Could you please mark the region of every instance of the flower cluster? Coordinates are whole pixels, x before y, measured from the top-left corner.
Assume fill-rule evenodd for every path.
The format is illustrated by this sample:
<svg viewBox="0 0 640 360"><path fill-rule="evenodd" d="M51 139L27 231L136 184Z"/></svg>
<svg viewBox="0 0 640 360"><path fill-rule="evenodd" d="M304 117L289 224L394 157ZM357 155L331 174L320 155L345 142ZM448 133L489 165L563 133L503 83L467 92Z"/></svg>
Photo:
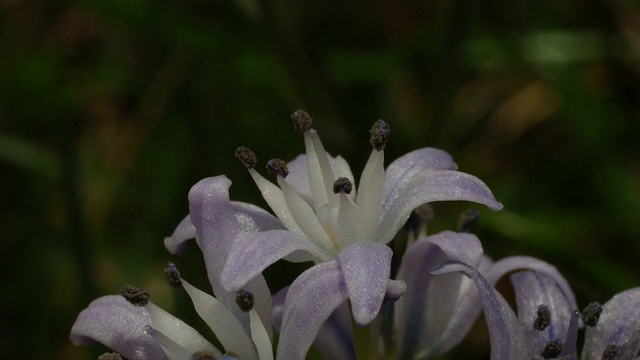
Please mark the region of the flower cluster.
<svg viewBox="0 0 640 360"><path fill-rule="evenodd" d="M101 355L100 359L176 359L191 360L220 359L303 359L313 345L327 358L353 359L361 355L399 359L430 358L446 353L462 341L483 311L489 329L492 359L578 359L578 329L587 327L580 359L636 359L640 350L640 287L620 293L604 305L592 303L579 313L573 291L554 266L531 257L510 257L495 262L485 255L477 237L468 231L479 215L475 210L461 216L459 230L427 235L424 206L435 201L470 201L499 211L502 207L485 184L476 177L457 170L457 165L446 152L428 147L412 151L384 167L384 149L390 134L390 125L379 119L370 130L371 153L357 184L346 160L327 154L309 115L300 109L292 115L294 129L303 134L306 153L287 163L277 158L266 161L266 168L275 178L274 184L257 171L258 157L247 147L238 147L236 155L255 182L271 211L246 203L229 200L230 180L224 176L202 179L189 192L189 213L164 243L170 254L181 254L186 241L194 238L203 254L214 297L190 285L171 263L165 270L169 284L187 291L197 312L215 334L223 350L218 349L193 328L153 304L147 291L126 284L119 295L105 296L94 301L78 317L69 335L75 344L101 343L118 352ZM280 259L293 262L312 261L313 265L273 297L261 272ZM494 286L505 274L510 276L516 297L517 315ZM388 243L404 228L407 234L406 251L396 255L400 264L392 267L394 252ZM276 344L274 330L280 334Z"/></svg>

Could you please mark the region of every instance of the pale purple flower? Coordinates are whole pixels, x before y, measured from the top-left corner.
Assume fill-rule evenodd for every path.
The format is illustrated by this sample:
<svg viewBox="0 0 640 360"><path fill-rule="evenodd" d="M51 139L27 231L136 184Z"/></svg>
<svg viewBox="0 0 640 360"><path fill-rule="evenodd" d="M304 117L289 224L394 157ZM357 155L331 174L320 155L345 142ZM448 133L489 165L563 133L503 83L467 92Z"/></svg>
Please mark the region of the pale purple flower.
<svg viewBox="0 0 640 360"><path fill-rule="evenodd" d="M195 238L205 257L207 270L215 297L197 289L181 278L181 286L188 292L198 313L214 332L225 350L242 359L272 359L271 294L261 274L257 276L246 284L241 291L253 295L253 309L241 309L237 303L238 290L231 292L224 289L220 282L220 273L227 256L232 241L239 232L263 231L282 227L277 219L255 206L229 201L228 190L231 183L225 176L204 179L193 186L189 194L191 216L184 219L171 237L165 238L165 245L171 253L180 253L188 239ZM140 306L133 306L121 296L112 295L99 298L90 304L88 308L80 313L71 331L70 337L75 344L80 345L100 342L132 360L179 359L189 360L193 354L205 350L219 357L223 354L191 327L150 302Z"/></svg>
<svg viewBox="0 0 640 360"><path fill-rule="evenodd" d="M430 270L443 264L452 262L463 264L484 277L487 286L491 287L504 275L515 270L530 270L537 275L552 278L567 304L575 305L575 300L569 286L556 269L546 262L528 257L509 257L495 263L483 253L481 243L474 234L447 231L429 236L420 235L417 241L412 241L403 258L396 279L406 282L406 293L395 302L389 302L377 320L379 324L387 323L391 317L392 326L389 330L379 325L379 334L372 337L372 344L376 344L380 357L398 359L417 358L424 359L433 358L449 351L462 341L471 328L483 309L482 297L470 279L460 273L430 274ZM314 344L326 358L355 359L354 345L347 307L342 307L333 313L320 330ZM284 294L278 293L274 298L274 325L281 331L286 303ZM568 323L555 328L561 332L565 332ZM294 301L304 303L302 296L295 296ZM290 293L292 289L284 289ZM513 359L521 359L514 355Z"/></svg>
<svg viewBox="0 0 640 360"><path fill-rule="evenodd" d="M256 155L247 148L238 148L236 154L246 167L261 191L264 198L286 229L239 233L234 241L222 273L222 283L227 290L233 291L242 287L267 267L280 259L297 262L310 260L317 264L298 277L290 287L284 304L278 356L282 358L303 358L320 328L335 309L349 300L355 322L365 326L375 318L385 297L396 299L405 291L404 282L389 279L392 251L386 245L404 224L413 209L425 203L458 200L478 202L498 211L502 207L485 184L475 177L456 170L457 166L446 152L431 148L415 150L392 162L385 171L383 150L389 133L389 125L380 120L372 127L370 140L373 150L363 171L357 188L349 165L341 156L331 157L325 150L307 112L298 109L292 116L296 130L303 132L306 152L287 164L278 159L268 161L267 168L276 174L278 186L267 180L254 169L257 163Z"/></svg>
<svg viewBox="0 0 640 360"><path fill-rule="evenodd" d="M589 304L581 314L577 309L573 295L563 278L541 270L545 268L531 262L531 258L515 258L496 263L493 270L485 274L462 262L449 262L431 273L446 276L459 272L467 276L472 280L479 291L479 299L482 303L491 339L491 358L496 360L517 359L631 360L638 359L640 348L640 288L629 289L616 295L602 306L596 303ZM518 314L514 312L501 295L493 288L492 283L498 275L503 274L512 269L518 261L531 271L518 272L511 275L511 281L514 286ZM583 321L586 327L581 357L577 356L578 329Z"/></svg>

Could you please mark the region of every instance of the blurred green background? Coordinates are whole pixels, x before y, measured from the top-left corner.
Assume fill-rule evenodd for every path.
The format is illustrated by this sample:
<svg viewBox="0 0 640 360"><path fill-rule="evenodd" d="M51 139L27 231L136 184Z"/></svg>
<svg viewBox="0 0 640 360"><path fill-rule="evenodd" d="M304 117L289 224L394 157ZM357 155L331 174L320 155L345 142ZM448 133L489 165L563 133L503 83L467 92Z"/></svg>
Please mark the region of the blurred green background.
<svg viewBox="0 0 640 360"><path fill-rule="evenodd" d="M0 165L2 200L2 270L0 347L4 358L37 359L92 359L105 350L101 347L73 347L67 335L77 313L96 297L117 292L124 282L150 288L154 301L207 333L183 294L165 285L162 270L169 259L177 263L185 277L208 291L201 254L193 243L184 257L169 256L161 242L188 211L187 194L190 186L203 177L225 174L233 180L232 198L264 205L258 191L232 153L238 145L251 146L262 162L274 157L290 159L304 150L302 137L292 130L289 114L301 106L310 112L328 151L348 158L355 174L359 174L369 154L368 128L379 117L391 123L392 133L386 152L387 163L414 148L429 146L443 148L452 154L462 170L482 178L506 208L497 214L483 208L477 231L488 254L495 258L519 254L535 255L556 265L570 280L582 307L592 300L603 302L622 289L640 285L639 255L640 175L640 6L628 0L488 1L425 0L404 2L252 0L222 1L152 1L144 0L88 1L3 0L0 4ZM436 204L433 231L455 227L457 215L470 204ZM266 273L274 292L301 269L277 265ZM473 339L463 345L473 349Z"/></svg>

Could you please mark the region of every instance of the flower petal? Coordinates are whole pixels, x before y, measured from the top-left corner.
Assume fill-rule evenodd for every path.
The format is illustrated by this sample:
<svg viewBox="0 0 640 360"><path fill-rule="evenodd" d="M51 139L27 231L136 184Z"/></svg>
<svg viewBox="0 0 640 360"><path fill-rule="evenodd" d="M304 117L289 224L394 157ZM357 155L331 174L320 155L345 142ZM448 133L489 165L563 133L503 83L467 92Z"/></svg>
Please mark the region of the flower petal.
<svg viewBox="0 0 640 360"><path fill-rule="evenodd" d="M528 338L532 353L540 353L544 348L546 343L551 340L557 339L564 342L574 308L570 308L570 299L565 298L565 293L560 289L553 278L542 273L531 271L524 271L511 274L511 280L515 291L518 313L518 317L523 324ZM546 305L550 312L551 316L549 325L543 330L536 330L533 325L538 316L537 313L539 305Z"/></svg>
<svg viewBox="0 0 640 360"><path fill-rule="evenodd" d="M228 190L231 184L230 180L224 176L218 176L201 180L191 188L189 195L191 223L196 227L196 240L203 253L208 276L216 298L222 302L235 316L243 325L246 331L250 331L249 315L238 308L235 302L235 292L226 291L220 279L223 268L236 236L244 227L238 220L237 213L229 199ZM254 278L246 279L246 289L254 295L256 311L260 314L262 321L268 324L271 318L271 301L270 292L264 279L261 275L257 274Z"/></svg>
<svg viewBox="0 0 640 360"><path fill-rule="evenodd" d="M144 306L151 319L151 327L163 335L182 348L187 350L191 353L201 350L209 350L217 354L221 354L218 350L195 330L190 326L151 302Z"/></svg>
<svg viewBox="0 0 640 360"><path fill-rule="evenodd" d="M371 322L379 312L385 295L390 274L392 251L388 246L368 241L359 241L343 249L339 254L339 261L350 298L354 319L358 325L364 326Z"/></svg>
<svg viewBox="0 0 640 360"><path fill-rule="evenodd" d="M337 261L328 261L315 266L302 273L292 284L289 288L285 302L280 337L277 352L277 359L287 360L292 359L304 359L308 350L315 339L321 327L334 311L349 298L347 289L341 269Z"/></svg>
<svg viewBox="0 0 640 360"><path fill-rule="evenodd" d="M255 205L243 202L231 201L231 208L235 216L241 231L249 232L264 231L278 229L285 229L282 223L277 218L267 211Z"/></svg>
<svg viewBox="0 0 640 360"><path fill-rule="evenodd" d="M96 299L84 310L78 316L71 329L70 338L75 345L86 345L98 342L118 352L127 358L132 360L163 359L168 359L159 343L144 331L145 326L151 325L151 319L146 310L142 307L133 306L121 296L115 295L110 295Z"/></svg>
<svg viewBox="0 0 640 360"><path fill-rule="evenodd" d="M347 302L343 302L331 315L321 327L313 344L319 351L325 359L356 359L355 350L353 339L350 310Z"/></svg>
<svg viewBox="0 0 640 360"><path fill-rule="evenodd" d="M519 358L526 359L531 358L526 345L524 334L516 316L506 301L478 271L469 265L458 262L449 262L435 270L431 271L432 274L437 275L458 271L472 279L478 290L489 330L491 346L491 360L507 360Z"/></svg>
<svg viewBox="0 0 640 360"><path fill-rule="evenodd" d="M371 153L360 178L360 183L356 199L358 207L362 210L363 226L365 233L365 238L371 239L375 234L381 220L381 209L383 190L385 178L384 167L384 150L379 151L374 149Z"/></svg>
<svg viewBox="0 0 640 360"><path fill-rule="evenodd" d="M408 153L393 161L387 168L385 174L383 204L383 214L388 210L399 194L399 189L405 186L413 177L413 176L426 169L437 170L457 170L457 166L450 155L445 151L433 148L421 148Z"/></svg>
<svg viewBox="0 0 640 360"><path fill-rule="evenodd" d="M574 294L567 281L557 269L552 265L544 261L532 257L520 256L514 256L502 259L496 262L485 274L487 280L494 286L501 277L510 272L516 270L529 270L544 274L550 277L555 283L565 299L569 302L569 309L578 309Z"/></svg>
<svg viewBox="0 0 640 360"><path fill-rule="evenodd" d="M309 182L307 163L307 158L305 154L301 154L294 159L287 163L289 174L287 177L287 181L298 193L302 197L311 205L315 206L313 199ZM329 155L328 157L330 165L336 178L345 177L353 181L354 177L349 165L345 159L340 156L333 157ZM351 193L355 193L355 183L354 186L354 191Z"/></svg>
<svg viewBox="0 0 640 360"><path fill-rule="evenodd" d="M314 208L318 209L329 203L330 196L333 183L336 179L328 159L329 157L324 148L315 129L312 129L304 133L304 137L307 159L307 164L308 178L312 195Z"/></svg>
<svg viewBox="0 0 640 360"><path fill-rule="evenodd" d="M386 205L383 209L382 221L374 240L381 243L386 243L391 240L398 230L402 227L412 211L417 207L426 203L438 201L471 201L487 205L491 209L498 210L503 207L494 197L489 188L479 179L471 175L457 171L445 170L424 170L414 176L411 180L398 189L398 193L391 203Z"/></svg>
<svg viewBox="0 0 640 360"><path fill-rule="evenodd" d="M196 234L196 230L191 221L188 214L179 224L176 228L171 236L165 237L164 242L165 247L171 254L176 255L182 255L185 247L185 241L195 238Z"/></svg>
<svg viewBox="0 0 640 360"><path fill-rule="evenodd" d="M232 210L233 211L242 231L262 231L276 229L283 229L284 227L278 219L263 209L255 205L241 202L231 202ZM185 247L185 242L196 237L196 229L192 222L188 214L178 225L171 236L164 238L164 245L171 254L176 255L182 255Z"/></svg>
<svg viewBox="0 0 640 360"><path fill-rule="evenodd" d="M217 299L193 286L185 280L181 279L182 285L192 300L195 309L198 314L205 322L214 333L227 352L233 352L243 359L257 359L258 357L253 343L251 339L236 317Z"/></svg>
<svg viewBox="0 0 640 360"><path fill-rule="evenodd" d="M613 345L621 347L614 359L635 359L640 349L640 288L633 288L617 294L610 300L603 305L603 310L599 320L595 327L588 327L585 333L585 342L582 355L582 359L587 360L600 359L605 349L608 345Z"/></svg>
<svg viewBox="0 0 640 360"><path fill-rule="evenodd" d="M291 261L307 261L311 260L320 261L331 259L331 255L316 245L312 243L305 237L290 231L282 230L273 230L264 232L250 233L241 233L234 240L226 264L221 271L221 280L224 287L230 291L235 291L244 286L248 280L258 275L268 266L285 257Z"/></svg>
<svg viewBox="0 0 640 360"><path fill-rule="evenodd" d="M447 351L461 341L471 326L466 327L456 321L456 314L468 310L460 304L465 301L461 295L466 278L459 274L448 274L434 277L427 272L431 268L446 261L455 260L474 265L478 264L482 256L482 248L479 240L472 234L446 231L441 233L420 239L409 247L402 260L398 273L398 279L405 280L409 290L396 304L397 313L395 326L402 341L400 345L400 357L407 357L420 351L421 356L426 357L437 355ZM468 304L468 306L480 306L475 304ZM470 321L476 320L474 316ZM474 313L479 314L479 310Z"/></svg>

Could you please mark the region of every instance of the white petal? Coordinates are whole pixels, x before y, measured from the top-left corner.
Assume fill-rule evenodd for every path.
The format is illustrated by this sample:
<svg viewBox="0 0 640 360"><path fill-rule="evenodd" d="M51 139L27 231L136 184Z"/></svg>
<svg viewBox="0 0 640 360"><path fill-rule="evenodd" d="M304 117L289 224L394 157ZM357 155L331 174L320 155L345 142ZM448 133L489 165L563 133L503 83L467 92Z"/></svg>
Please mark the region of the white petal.
<svg viewBox="0 0 640 360"><path fill-rule="evenodd" d="M249 168L249 172L261 192L263 197L269 206L284 225L288 229L302 235L303 233L294 220L290 211L288 208L281 190L277 186L266 179L255 170Z"/></svg>
<svg viewBox="0 0 640 360"><path fill-rule="evenodd" d="M249 313L250 317L251 331L251 335L254 343L257 349L259 360L273 360L273 351L270 337L265 328L261 320L256 311L252 309Z"/></svg>
<svg viewBox="0 0 640 360"><path fill-rule="evenodd" d="M152 320L152 327L163 334L182 347L193 353L200 350L208 350L220 354L220 352L210 343L205 339L193 328L174 316L168 313L151 302L144 306Z"/></svg>
<svg viewBox="0 0 640 360"><path fill-rule="evenodd" d="M361 211L351 200L346 194L341 193L337 195L340 197L340 205L337 218L338 231L338 235L340 246L343 248L351 244L361 240L366 240L363 218Z"/></svg>
<svg viewBox="0 0 640 360"><path fill-rule="evenodd" d="M307 156L308 176L311 190L314 202L314 206L317 210L328 203L330 198L333 184L335 180L334 174L328 159L328 156L318 136L316 131L312 129L304 133L305 144Z"/></svg>
<svg viewBox="0 0 640 360"><path fill-rule="evenodd" d="M380 223L381 217L381 211L384 181L384 151L373 150L361 175L359 189L357 195L357 203L363 214L365 234L366 238L372 239L376 232Z"/></svg>
<svg viewBox="0 0 640 360"><path fill-rule="evenodd" d="M337 249L337 244L333 243L320 223L315 213L309 204L300 197L290 186L284 178L278 176L278 183L281 187L284 198L288 208L294 220L299 228L303 231L304 235L310 239L315 243L328 250L331 249Z"/></svg>
<svg viewBox="0 0 640 360"><path fill-rule="evenodd" d="M242 359L257 359L257 355L253 344L251 340L240 323L235 317L222 303L212 296L194 287L182 278L182 285L192 299L194 307L200 316L214 332L216 336L227 352L231 351L236 354Z"/></svg>

